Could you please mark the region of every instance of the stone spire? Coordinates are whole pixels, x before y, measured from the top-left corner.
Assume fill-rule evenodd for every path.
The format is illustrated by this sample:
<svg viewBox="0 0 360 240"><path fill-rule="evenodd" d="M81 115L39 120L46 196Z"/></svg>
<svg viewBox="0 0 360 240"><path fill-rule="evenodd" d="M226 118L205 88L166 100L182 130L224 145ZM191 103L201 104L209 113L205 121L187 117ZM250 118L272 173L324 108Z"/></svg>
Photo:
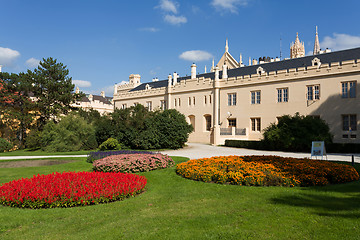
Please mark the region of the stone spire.
<svg viewBox="0 0 360 240"><path fill-rule="evenodd" d="M228 39L226 39L226 41L225 52L228 52L228 48L229 50L228 45Z"/></svg>
<svg viewBox="0 0 360 240"><path fill-rule="evenodd" d="M210 72L215 72L214 59L212 61L212 66Z"/></svg>
<svg viewBox="0 0 360 240"><path fill-rule="evenodd" d="M205 68L204 71L205 69L204 73L207 73L207 68L205 64Z"/></svg>
<svg viewBox="0 0 360 240"><path fill-rule="evenodd" d="M316 25L316 32L314 46L313 55L316 55L320 53L320 47L318 35L318 28Z"/></svg>
<svg viewBox="0 0 360 240"><path fill-rule="evenodd" d="M305 56L305 51L304 42L300 42L298 35L298 33L297 32L295 43L292 43L291 47L290 48L290 58L294 58L303 57Z"/></svg>

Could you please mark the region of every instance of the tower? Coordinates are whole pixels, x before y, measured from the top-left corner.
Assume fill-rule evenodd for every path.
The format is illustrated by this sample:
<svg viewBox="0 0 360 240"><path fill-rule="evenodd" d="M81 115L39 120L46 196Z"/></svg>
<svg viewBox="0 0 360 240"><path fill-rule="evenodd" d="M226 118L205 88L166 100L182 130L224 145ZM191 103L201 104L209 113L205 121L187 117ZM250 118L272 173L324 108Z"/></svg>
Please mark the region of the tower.
<svg viewBox="0 0 360 240"><path fill-rule="evenodd" d="M320 47L318 35L318 28L316 25L316 32L314 46L313 55L316 55L320 53Z"/></svg>
<svg viewBox="0 0 360 240"><path fill-rule="evenodd" d="M305 51L304 42L300 42L298 35L298 33L297 32L295 43L292 43L291 47L290 48L290 58L294 58L303 57L305 56Z"/></svg>

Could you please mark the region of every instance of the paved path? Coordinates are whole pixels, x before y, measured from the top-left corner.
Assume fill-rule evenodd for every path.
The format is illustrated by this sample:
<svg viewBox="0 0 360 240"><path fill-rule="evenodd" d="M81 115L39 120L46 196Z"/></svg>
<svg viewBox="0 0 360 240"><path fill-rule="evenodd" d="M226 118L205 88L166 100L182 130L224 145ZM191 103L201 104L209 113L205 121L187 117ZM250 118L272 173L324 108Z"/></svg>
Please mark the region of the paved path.
<svg viewBox="0 0 360 240"><path fill-rule="evenodd" d="M182 149L174 150L166 150L160 152L167 154L171 156L182 156L187 157L191 159L195 159L205 157L219 156L238 155L274 155L286 157L305 158L311 158L310 153L298 153L286 152L266 151L254 150L250 149L238 148L224 147L195 143L188 143L188 146ZM352 154L328 154L328 160L339 161L346 161L351 162L351 158ZM354 154L355 162L360 162L360 154Z"/></svg>
<svg viewBox="0 0 360 240"><path fill-rule="evenodd" d="M305 157L309 158L311 157L310 153L297 153L287 152L265 151L256 150L240 148L223 147L197 143L189 143L185 148L176 150L166 150L160 152L167 154L171 156L183 156L188 158L193 159L216 156L241 155L274 155L286 157L305 158ZM85 157L88 155L54 155L50 156L12 156L0 157L0 161L2 160L29 159L54 158L75 157ZM328 154L328 160L337 161L346 161L351 162L351 158L352 154ZM355 163L356 162L360 163L360 154L354 154Z"/></svg>

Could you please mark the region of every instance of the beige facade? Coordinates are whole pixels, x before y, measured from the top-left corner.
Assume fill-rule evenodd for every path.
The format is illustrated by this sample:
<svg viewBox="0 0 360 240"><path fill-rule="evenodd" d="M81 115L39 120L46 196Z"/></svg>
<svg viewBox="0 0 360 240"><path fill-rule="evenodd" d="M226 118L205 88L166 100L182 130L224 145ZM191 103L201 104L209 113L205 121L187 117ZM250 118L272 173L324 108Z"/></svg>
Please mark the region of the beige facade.
<svg viewBox="0 0 360 240"><path fill-rule="evenodd" d="M106 97L104 91L103 91L98 95L88 94L81 99L82 100L76 101L73 105L72 103L72 107L76 107L81 108L86 111L91 109L96 110L102 115L113 112L114 108L113 102L111 97ZM80 91L78 87L76 89L76 93L77 93L81 92Z"/></svg>
<svg viewBox="0 0 360 240"><path fill-rule="evenodd" d="M360 115L360 94L359 90L360 76L360 48L279 61L272 61L250 66L243 66L240 61L236 64L243 67L234 68L233 57L231 61L232 69L227 66L228 59L223 59L221 69L217 66L213 68L214 72L185 77L169 76L168 80L156 81L140 85L129 91L114 90L114 108L128 107L139 103L147 107L151 101L151 111L155 108L174 108L184 114L189 122L194 126L195 131L190 134L189 142L198 142L216 144L223 144L226 139L257 140L262 139L262 131L281 116L287 114L293 115L297 112L303 115L310 115L324 119L329 125L334 137L334 142L343 142L360 143L359 119ZM192 72L196 66L192 65Z"/></svg>

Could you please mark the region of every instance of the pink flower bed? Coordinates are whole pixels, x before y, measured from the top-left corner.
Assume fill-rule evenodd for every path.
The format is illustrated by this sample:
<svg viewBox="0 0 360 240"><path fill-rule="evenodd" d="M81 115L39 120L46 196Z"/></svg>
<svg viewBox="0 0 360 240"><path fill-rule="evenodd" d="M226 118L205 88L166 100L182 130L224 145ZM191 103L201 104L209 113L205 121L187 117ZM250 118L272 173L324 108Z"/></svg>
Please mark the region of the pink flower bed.
<svg viewBox="0 0 360 240"><path fill-rule="evenodd" d="M96 160L93 163L93 171L110 172L133 172L131 173L138 172L145 172L157 169L161 169L170 167L174 165L174 161L169 156L161 154L123 154L119 155L114 155L106 157L102 159Z"/></svg>
<svg viewBox="0 0 360 240"><path fill-rule="evenodd" d="M148 180L144 177L128 173L114 173L92 172L70 172L56 173L58 172L46 175L38 175L31 178L24 178L6 183L0 186L0 204L7 206L26 208L43 208L66 207L82 206L109 202L121 200L127 197L132 196L143 191Z"/></svg>

